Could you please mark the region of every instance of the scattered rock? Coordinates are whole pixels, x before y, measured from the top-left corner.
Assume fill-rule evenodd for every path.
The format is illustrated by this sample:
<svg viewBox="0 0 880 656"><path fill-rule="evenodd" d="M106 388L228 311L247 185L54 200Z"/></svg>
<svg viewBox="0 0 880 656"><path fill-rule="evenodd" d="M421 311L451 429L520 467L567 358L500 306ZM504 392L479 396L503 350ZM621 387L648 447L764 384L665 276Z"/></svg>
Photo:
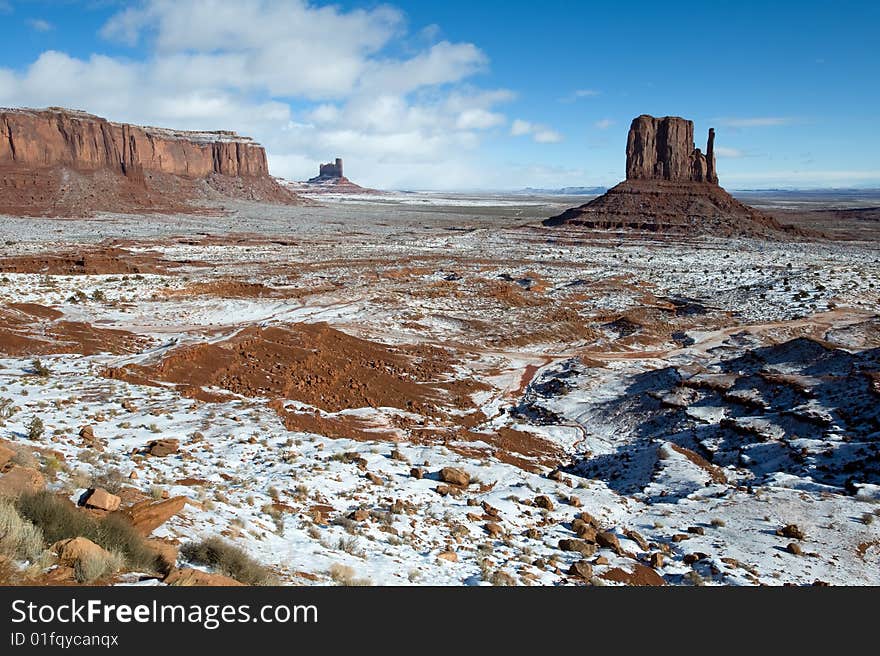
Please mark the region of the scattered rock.
<svg viewBox="0 0 880 656"><path fill-rule="evenodd" d="M148 444L147 449L149 454L156 457L165 457L179 451L179 440L167 438L152 441Z"/></svg>
<svg viewBox="0 0 880 656"><path fill-rule="evenodd" d="M705 532L703 527L695 526L691 526L687 528L687 532L691 534L698 535L704 535Z"/></svg>
<svg viewBox="0 0 880 656"><path fill-rule="evenodd" d="M614 568L600 575L603 579L633 586L661 586L666 585L665 580L655 571L651 568L640 564L634 564L632 573L620 568Z"/></svg>
<svg viewBox="0 0 880 656"><path fill-rule="evenodd" d="M549 497L545 495L540 495L535 497L534 501L534 505L540 508L550 511L554 511L554 505Z"/></svg>
<svg viewBox="0 0 880 656"><path fill-rule="evenodd" d="M77 562L86 558L99 558L106 559L111 557L110 553L90 540L84 537L76 537L59 541L53 544L49 549L56 554L60 563L69 566L74 566Z"/></svg>
<svg viewBox="0 0 880 656"><path fill-rule="evenodd" d="M592 565L586 560L581 560L572 564L568 573L586 580L588 580L592 577L593 571Z"/></svg>
<svg viewBox="0 0 880 656"><path fill-rule="evenodd" d="M598 532L596 536L596 543L601 547L609 548L620 554L622 551L618 537L613 533L606 531Z"/></svg>
<svg viewBox="0 0 880 656"><path fill-rule="evenodd" d="M536 528L532 527L525 531L526 537L537 540L541 538L541 533Z"/></svg>
<svg viewBox="0 0 880 656"><path fill-rule="evenodd" d="M391 459L402 462L409 463L408 458L404 455L397 449L392 450L390 455Z"/></svg>
<svg viewBox="0 0 880 656"><path fill-rule="evenodd" d="M458 558L457 553L453 551L445 551L440 553L439 553L437 557L438 559L450 562L457 562Z"/></svg>
<svg viewBox="0 0 880 656"><path fill-rule="evenodd" d="M678 533L680 534L674 534L671 538L672 542L678 543L691 538L691 535Z"/></svg>
<svg viewBox="0 0 880 656"><path fill-rule="evenodd" d="M0 477L0 496L15 497L25 494L32 494L40 491L45 488L45 480L42 474L36 469L14 465L7 472Z"/></svg>
<svg viewBox="0 0 880 656"><path fill-rule="evenodd" d="M137 531L143 536L147 536L164 523L183 509L187 501L186 497L176 497L158 502L147 500L137 503L124 511Z"/></svg>
<svg viewBox="0 0 880 656"><path fill-rule="evenodd" d="M111 512L118 509L122 500L118 495L113 494L102 488L96 488L88 491L84 498L83 503L86 507Z"/></svg>
<svg viewBox="0 0 880 656"><path fill-rule="evenodd" d="M802 555L803 551L800 545L793 542L788 544L786 548L788 552L794 555Z"/></svg>
<svg viewBox="0 0 880 656"><path fill-rule="evenodd" d="M659 552L655 552L650 555L649 562L651 567L655 569L662 569L664 565L664 555Z"/></svg>
<svg viewBox="0 0 880 656"><path fill-rule="evenodd" d="M578 537L589 542L596 542L598 532L596 528L582 521L576 519L572 525L573 528Z"/></svg>
<svg viewBox="0 0 880 656"><path fill-rule="evenodd" d="M563 539L558 542L559 549L563 551L580 553L582 556L587 557L594 555L597 551L597 547L595 544L589 543L583 540L575 539Z"/></svg>
<svg viewBox="0 0 880 656"><path fill-rule="evenodd" d="M501 526L494 522L489 522L485 524L484 528L489 535L494 538L497 538L502 536L504 532Z"/></svg>
<svg viewBox="0 0 880 656"><path fill-rule="evenodd" d="M10 462L15 455L15 451L4 446L0 443L0 470L9 462Z"/></svg>
<svg viewBox="0 0 880 656"><path fill-rule="evenodd" d="M370 518L370 514L369 510L363 509L358 509L349 514L349 518L355 520L353 521L362 522L367 520Z"/></svg>
<svg viewBox="0 0 880 656"><path fill-rule="evenodd" d="M372 484L377 485L383 485L384 481L381 477L371 472L366 473L366 477Z"/></svg>
<svg viewBox="0 0 880 656"><path fill-rule="evenodd" d="M423 479L425 472L425 470L419 467L415 467L410 470L411 476L417 479Z"/></svg>
<svg viewBox="0 0 880 656"><path fill-rule="evenodd" d="M581 507L582 503L579 497L572 495L571 495L568 500L569 504L570 505L574 507Z"/></svg>
<svg viewBox="0 0 880 656"><path fill-rule="evenodd" d="M243 586L244 584L234 579L223 575L203 572L199 570L188 568L173 569L170 574L164 579L164 583L170 586L190 587L191 586L206 587L229 586Z"/></svg>
<svg viewBox="0 0 880 656"><path fill-rule="evenodd" d="M803 540L807 538L803 530L795 524L790 524L777 531L777 535L788 538L798 540Z"/></svg>
<svg viewBox="0 0 880 656"><path fill-rule="evenodd" d="M608 565L610 561L604 556L598 556L598 557L593 560L595 561L593 561L595 565Z"/></svg>
<svg viewBox="0 0 880 656"><path fill-rule="evenodd" d="M462 469L451 467L446 467L441 470L440 475L441 480L446 483L462 487L467 487L470 482L470 475Z"/></svg>
<svg viewBox="0 0 880 656"><path fill-rule="evenodd" d="M639 533L634 530L630 529L625 529L623 533L628 538L636 543L642 551L649 551L649 546L646 540Z"/></svg>

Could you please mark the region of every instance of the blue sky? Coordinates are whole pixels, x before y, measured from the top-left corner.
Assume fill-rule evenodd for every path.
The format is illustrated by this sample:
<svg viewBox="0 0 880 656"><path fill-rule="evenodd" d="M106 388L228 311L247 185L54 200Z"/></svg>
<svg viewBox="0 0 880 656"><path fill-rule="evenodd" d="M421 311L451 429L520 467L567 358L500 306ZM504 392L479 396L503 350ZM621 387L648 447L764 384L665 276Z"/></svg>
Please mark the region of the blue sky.
<svg viewBox="0 0 880 656"><path fill-rule="evenodd" d="M878 119L880 51L876 44L880 2L523 2L355 2L151 0L147 2L0 0L0 33L4 44L0 70L0 106L73 106L113 119L190 129L234 129L266 144L273 173L298 180L313 174L319 161L344 156L349 177L363 184L390 188L502 189L528 186L611 185L623 178L626 130L637 114L679 115L694 119L699 146L709 126L716 127L721 183L730 188L880 186Z"/></svg>

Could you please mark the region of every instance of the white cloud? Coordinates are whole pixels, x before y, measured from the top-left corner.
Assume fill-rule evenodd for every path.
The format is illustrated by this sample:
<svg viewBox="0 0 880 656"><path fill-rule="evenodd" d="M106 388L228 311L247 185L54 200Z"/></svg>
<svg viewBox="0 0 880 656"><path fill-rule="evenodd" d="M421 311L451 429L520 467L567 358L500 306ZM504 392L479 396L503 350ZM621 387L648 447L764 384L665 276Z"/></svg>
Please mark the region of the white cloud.
<svg viewBox="0 0 880 656"><path fill-rule="evenodd" d="M601 130L605 130L611 127L616 124L616 121L606 118L596 121L593 126Z"/></svg>
<svg viewBox="0 0 880 656"><path fill-rule="evenodd" d="M551 143L560 143L563 139L562 134L550 129L539 129L534 134L533 138L535 142L544 144Z"/></svg>
<svg viewBox="0 0 880 656"><path fill-rule="evenodd" d="M533 123L520 119L515 119L511 124L510 135L516 137L531 135L536 143L544 144L561 142L563 138L561 134L543 125Z"/></svg>
<svg viewBox="0 0 880 656"><path fill-rule="evenodd" d="M790 117L767 117L741 118L721 117L712 120L723 126L743 128L744 127L757 127L778 126L787 125L793 123L794 119Z"/></svg>
<svg viewBox="0 0 880 656"><path fill-rule="evenodd" d="M487 56L474 44L442 41L414 49L405 28L405 16L391 7L347 11L337 6L317 7L301 0L244 0L236 2L150 0L112 16L101 32L108 38L145 45L147 56L141 60L94 55L84 59L48 50L22 70L0 69L0 106L69 106L117 120L185 129L229 129L254 137L266 146L273 173L295 180L312 176L318 162L342 155L354 180L371 186L410 187L478 186L487 173L475 153L486 131L508 124L499 106L516 97L510 90L475 88L468 79L488 66ZM531 128L534 140L555 141L559 135L537 124ZM417 34L423 41L440 32L431 30ZM408 47L400 49L398 39L405 39Z"/></svg>
<svg viewBox="0 0 880 656"><path fill-rule="evenodd" d="M43 19L28 19L27 22L28 26L35 31L40 32L48 32L54 30L54 25L47 21Z"/></svg>
<svg viewBox="0 0 880 656"><path fill-rule="evenodd" d="M594 97L601 95L600 91L592 89L581 89L575 91L573 95L577 98L581 98Z"/></svg>
<svg viewBox="0 0 880 656"><path fill-rule="evenodd" d="M721 146L714 149L715 154L719 157L724 158L741 158L746 156L743 151L735 148Z"/></svg>
<svg viewBox="0 0 880 656"><path fill-rule="evenodd" d="M456 126L460 129L487 129L501 125L506 124L506 118L503 114L491 112L478 108L464 110L459 116L456 122Z"/></svg>
<svg viewBox="0 0 880 656"><path fill-rule="evenodd" d="M533 125L525 120L517 119L512 122L510 134L513 136L521 136L529 134L533 131Z"/></svg>

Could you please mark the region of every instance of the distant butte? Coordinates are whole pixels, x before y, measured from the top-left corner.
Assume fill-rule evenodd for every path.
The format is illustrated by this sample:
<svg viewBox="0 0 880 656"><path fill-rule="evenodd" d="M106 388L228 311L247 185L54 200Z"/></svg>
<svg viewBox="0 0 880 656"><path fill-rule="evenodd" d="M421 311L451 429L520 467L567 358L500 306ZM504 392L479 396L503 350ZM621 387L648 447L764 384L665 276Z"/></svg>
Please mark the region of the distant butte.
<svg viewBox="0 0 880 656"><path fill-rule="evenodd" d="M319 175L299 184L296 188L308 192L348 193L355 194L365 194L378 193L377 190L362 187L352 182L344 176L343 162L342 158L336 158L334 162L319 165Z"/></svg>
<svg viewBox="0 0 880 656"><path fill-rule="evenodd" d="M82 216L102 212L190 212L215 202L230 198L294 204L299 199L269 175L265 149L251 139L228 131L183 131L113 122L81 111L53 107L46 109L0 109L0 214L28 216Z"/></svg>
<svg viewBox="0 0 880 656"><path fill-rule="evenodd" d="M714 147L715 131L710 129L705 153L695 147L693 122L679 117L657 117L642 115L632 121L628 135L626 151L626 179L594 200L543 221L544 226L570 225L588 229L633 232L656 232L698 235L737 236L769 236L782 234L783 228L774 219L736 200L718 184Z"/></svg>

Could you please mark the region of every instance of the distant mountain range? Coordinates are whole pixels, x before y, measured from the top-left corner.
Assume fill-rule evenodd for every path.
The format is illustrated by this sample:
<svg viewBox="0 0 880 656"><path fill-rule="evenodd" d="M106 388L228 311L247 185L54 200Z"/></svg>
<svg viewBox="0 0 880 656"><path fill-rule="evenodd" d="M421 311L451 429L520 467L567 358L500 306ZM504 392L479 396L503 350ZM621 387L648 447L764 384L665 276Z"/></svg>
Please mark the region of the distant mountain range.
<svg viewBox="0 0 880 656"><path fill-rule="evenodd" d="M578 195L601 195L607 191L607 187L565 187L556 189L536 188L527 187L522 190L511 192L515 194L530 195L567 195L571 196Z"/></svg>

